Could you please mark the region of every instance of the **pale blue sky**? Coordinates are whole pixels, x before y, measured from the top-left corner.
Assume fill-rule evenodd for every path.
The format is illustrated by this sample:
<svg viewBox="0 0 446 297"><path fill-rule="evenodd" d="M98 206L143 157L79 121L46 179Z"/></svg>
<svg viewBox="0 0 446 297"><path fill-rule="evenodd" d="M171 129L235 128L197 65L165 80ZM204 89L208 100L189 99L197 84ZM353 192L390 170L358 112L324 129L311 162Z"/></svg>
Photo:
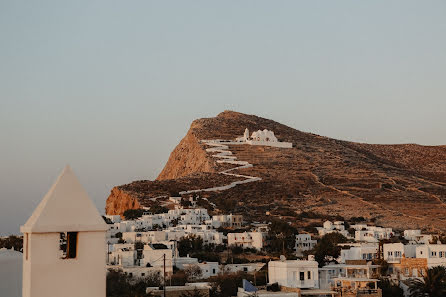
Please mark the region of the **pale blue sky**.
<svg viewBox="0 0 446 297"><path fill-rule="evenodd" d="M120 1L0 1L0 234L17 233L66 163L71 165L99 209L103 211L106 197L113 186L139 179L153 179L159 173L173 148L185 134L194 118L213 116L226 109L264 116L302 130L342 139L375 143L395 143L446 144L446 1Z"/></svg>

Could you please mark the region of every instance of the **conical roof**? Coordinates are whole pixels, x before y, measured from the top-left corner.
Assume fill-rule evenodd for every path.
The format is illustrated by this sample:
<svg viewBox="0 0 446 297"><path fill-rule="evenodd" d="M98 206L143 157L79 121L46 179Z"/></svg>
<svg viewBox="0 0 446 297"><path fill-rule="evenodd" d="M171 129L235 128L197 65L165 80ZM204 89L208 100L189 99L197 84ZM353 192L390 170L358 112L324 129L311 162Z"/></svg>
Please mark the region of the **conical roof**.
<svg viewBox="0 0 446 297"><path fill-rule="evenodd" d="M104 231L108 229L106 224L69 166L66 166L61 174L40 203L26 223L21 228L21 232L37 233L58 232L95 231Z"/></svg>

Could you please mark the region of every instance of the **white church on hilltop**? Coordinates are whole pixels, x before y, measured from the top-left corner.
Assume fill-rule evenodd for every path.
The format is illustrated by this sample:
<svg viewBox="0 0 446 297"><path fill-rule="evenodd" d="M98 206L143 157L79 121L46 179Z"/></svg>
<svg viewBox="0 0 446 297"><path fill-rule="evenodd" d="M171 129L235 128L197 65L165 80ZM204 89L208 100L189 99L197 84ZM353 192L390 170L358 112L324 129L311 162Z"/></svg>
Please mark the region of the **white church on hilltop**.
<svg viewBox="0 0 446 297"><path fill-rule="evenodd" d="M22 297L106 297L106 264L105 237L108 228L104 221L69 166L67 166L25 224L20 228L24 236Z"/></svg>
<svg viewBox="0 0 446 297"><path fill-rule="evenodd" d="M258 145L278 147L285 148L292 148L292 143L286 142L279 142L277 138L274 134L274 132L266 129L253 132L251 136L249 136L249 131L247 127L244 132L244 136L236 138L236 142L240 143L244 143L252 145Z"/></svg>

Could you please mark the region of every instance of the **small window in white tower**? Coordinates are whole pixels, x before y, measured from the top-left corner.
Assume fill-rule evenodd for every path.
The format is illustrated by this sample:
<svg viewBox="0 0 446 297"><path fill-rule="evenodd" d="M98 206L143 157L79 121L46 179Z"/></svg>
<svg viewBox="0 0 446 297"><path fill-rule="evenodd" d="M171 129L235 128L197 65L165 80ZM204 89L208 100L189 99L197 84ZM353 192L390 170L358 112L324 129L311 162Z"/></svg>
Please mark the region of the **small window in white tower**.
<svg viewBox="0 0 446 297"><path fill-rule="evenodd" d="M76 232L64 232L60 233L59 245L60 257L62 259L73 259L77 257L77 241L78 233Z"/></svg>

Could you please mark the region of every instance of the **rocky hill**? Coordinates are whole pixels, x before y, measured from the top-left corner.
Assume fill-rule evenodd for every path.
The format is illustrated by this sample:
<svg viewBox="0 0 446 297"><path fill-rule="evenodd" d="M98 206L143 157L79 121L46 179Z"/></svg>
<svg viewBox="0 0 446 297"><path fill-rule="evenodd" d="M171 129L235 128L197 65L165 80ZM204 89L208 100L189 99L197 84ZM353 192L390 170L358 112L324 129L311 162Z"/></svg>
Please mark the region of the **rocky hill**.
<svg viewBox="0 0 446 297"><path fill-rule="evenodd" d="M173 151L165 167L155 181L139 181L126 185L115 187L107 200L106 210L107 214L122 214L125 209L151 205L159 197L172 195L179 192L224 186L239 181L246 180L246 176L260 178L228 188L199 192L201 196L216 204L217 208L235 213L243 213L248 219L263 220L267 215L281 217L299 225L302 212L317 214L322 216L363 217L378 224L399 228L420 228L446 232L446 146L423 146L414 144L394 145L381 145L347 142L300 131L265 118L229 111L225 111L216 117L195 120L184 138ZM236 165L218 162L221 158L215 157L215 153L208 150L211 146L202 140L233 140L243 134L246 127L251 131L262 129L272 130L280 141L293 142L293 148L229 144L228 149L237 160L248 162L254 166L232 170L230 174L221 174Z"/></svg>

